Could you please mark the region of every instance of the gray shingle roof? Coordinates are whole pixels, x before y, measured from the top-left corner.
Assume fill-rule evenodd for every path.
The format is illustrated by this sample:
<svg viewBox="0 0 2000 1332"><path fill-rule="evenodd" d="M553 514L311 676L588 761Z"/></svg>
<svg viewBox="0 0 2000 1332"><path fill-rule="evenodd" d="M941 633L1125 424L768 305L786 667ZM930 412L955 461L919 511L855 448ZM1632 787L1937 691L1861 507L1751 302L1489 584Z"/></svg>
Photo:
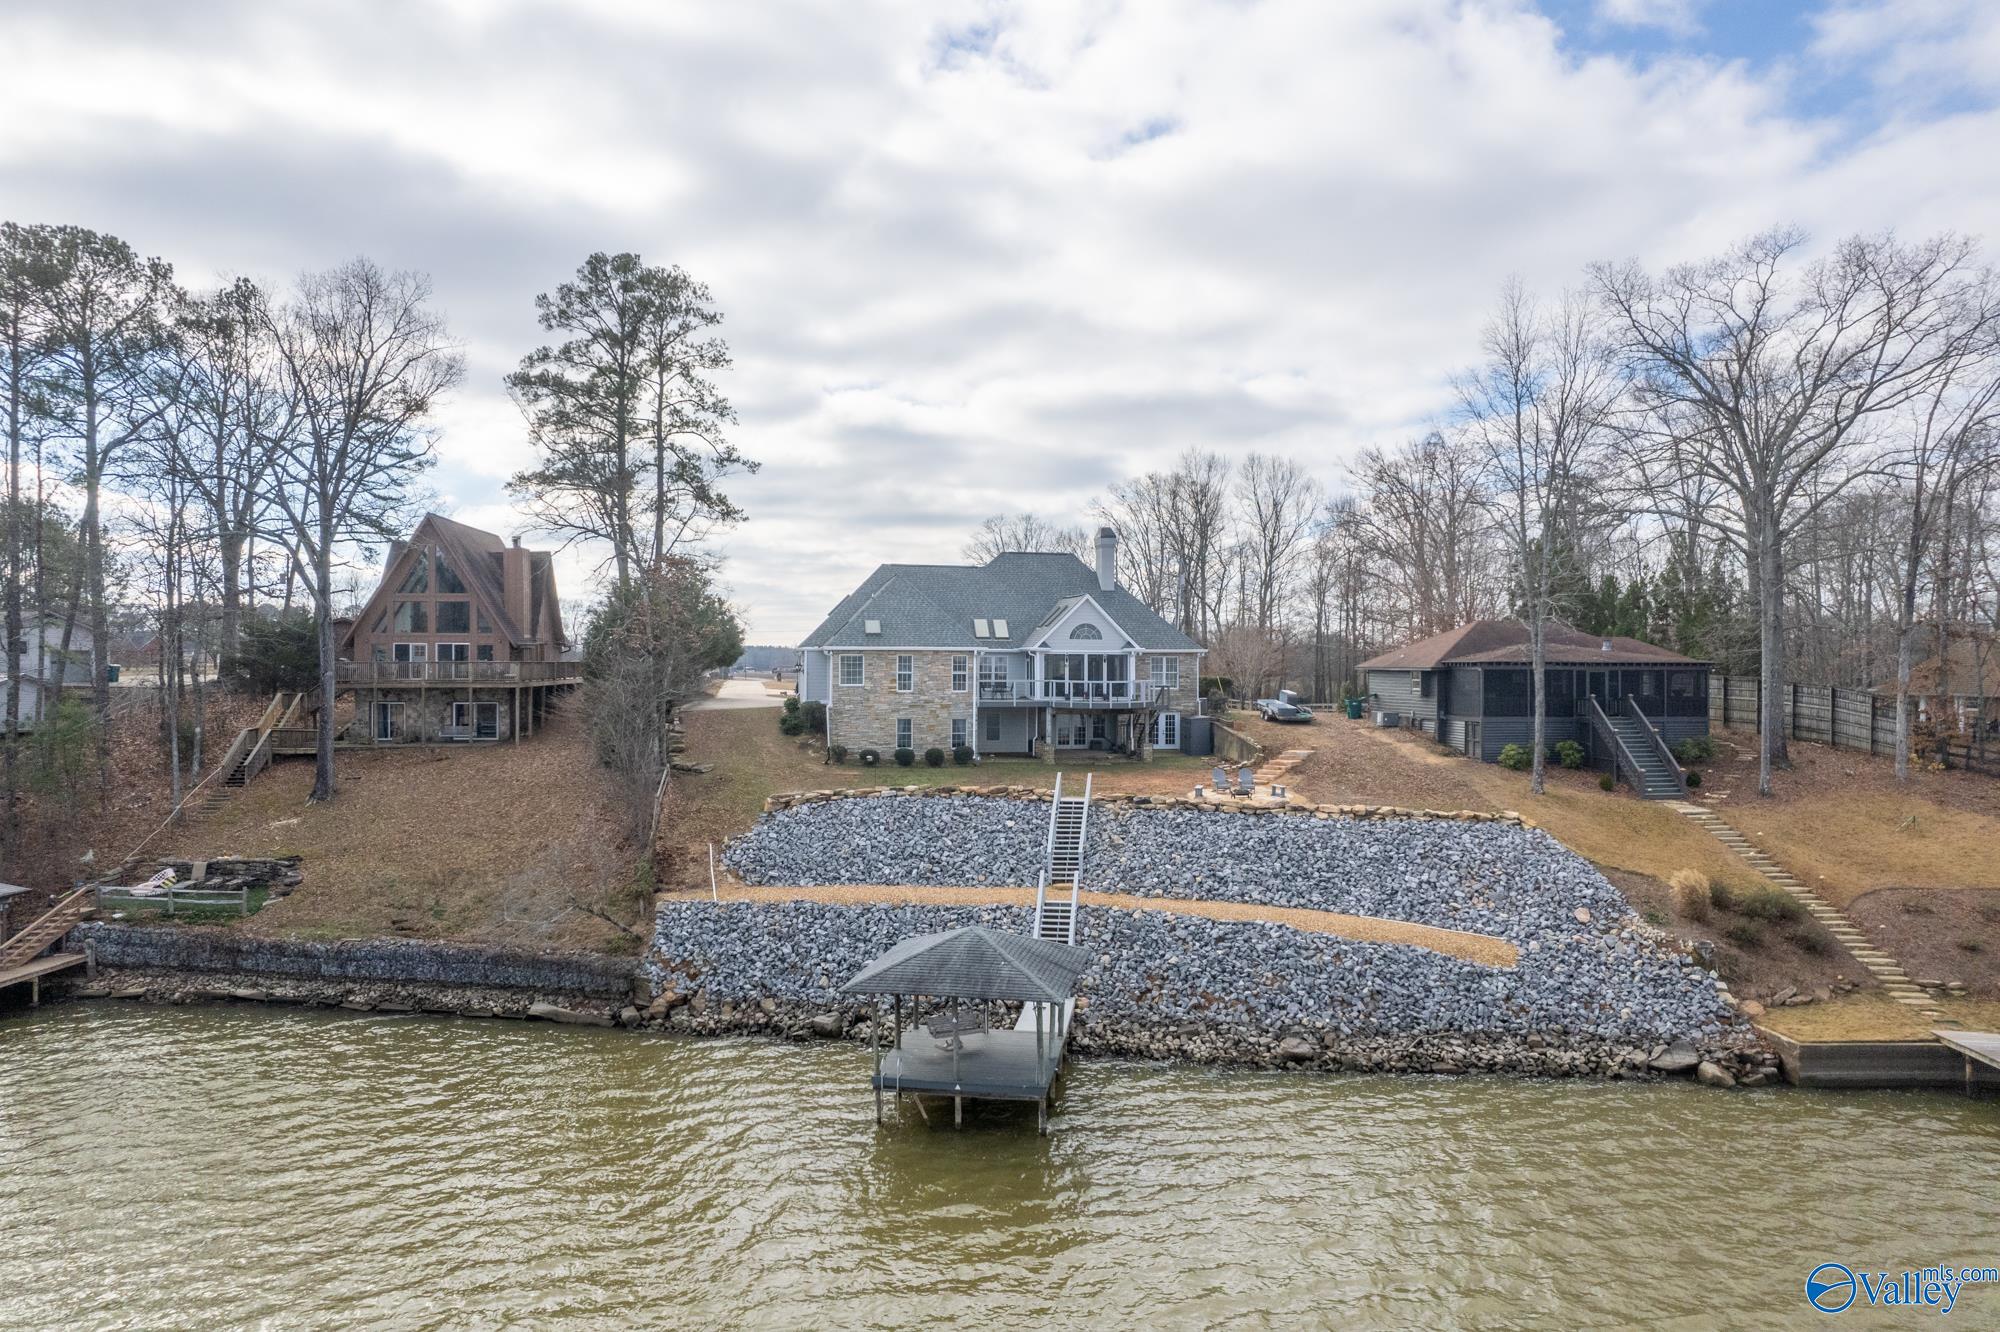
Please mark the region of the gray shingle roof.
<svg viewBox="0 0 2000 1332"><path fill-rule="evenodd" d="M980 999L1062 1002L1072 996L1077 978L1093 959L1085 949L977 926L911 937L899 943L844 983L842 991L854 994L905 994Z"/></svg>
<svg viewBox="0 0 2000 1332"><path fill-rule="evenodd" d="M984 566L887 564L879 567L857 590L844 598L800 646L811 647L939 647L1020 648L1050 617L1058 603L1088 595L1145 651L1196 651L1201 647L1123 589L1099 590L1094 570L1071 554L1012 552L1001 554ZM1009 632L1003 637L974 638L973 619L1005 620ZM882 633L865 634L864 620L879 619Z"/></svg>

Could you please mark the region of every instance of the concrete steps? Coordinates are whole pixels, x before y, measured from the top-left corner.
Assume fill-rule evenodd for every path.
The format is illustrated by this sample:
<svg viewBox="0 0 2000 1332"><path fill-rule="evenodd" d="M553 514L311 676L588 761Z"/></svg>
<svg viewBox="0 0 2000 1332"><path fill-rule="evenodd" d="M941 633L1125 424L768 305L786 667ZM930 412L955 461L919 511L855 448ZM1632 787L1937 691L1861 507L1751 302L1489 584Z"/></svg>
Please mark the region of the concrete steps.
<svg viewBox="0 0 2000 1332"><path fill-rule="evenodd" d="M1916 985L1896 960L1866 940L1867 936L1850 918L1792 875L1740 831L1710 809L1679 799L1668 805L1706 831L1766 879L1800 903L1809 917L1821 926L1865 968L1889 996L1933 1019L1942 1017L1933 997Z"/></svg>

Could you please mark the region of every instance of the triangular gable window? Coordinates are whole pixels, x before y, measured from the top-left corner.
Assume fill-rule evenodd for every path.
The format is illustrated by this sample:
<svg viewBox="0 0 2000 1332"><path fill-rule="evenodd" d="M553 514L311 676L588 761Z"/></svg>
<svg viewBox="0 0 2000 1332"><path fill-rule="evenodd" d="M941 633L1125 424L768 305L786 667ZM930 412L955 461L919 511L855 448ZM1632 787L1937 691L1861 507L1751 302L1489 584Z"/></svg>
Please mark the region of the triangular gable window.
<svg viewBox="0 0 2000 1332"><path fill-rule="evenodd" d="M400 594L422 594L429 591L429 553L427 549L419 548L414 551L409 571L397 589Z"/></svg>
<svg viewBox="0 0 2000 1332"><path fill-rule="evenodd" d="M467 589L464 583L447 561L444 552L441 548L436 553L436 565L437 591L442 594L465 594Z"/></svg>

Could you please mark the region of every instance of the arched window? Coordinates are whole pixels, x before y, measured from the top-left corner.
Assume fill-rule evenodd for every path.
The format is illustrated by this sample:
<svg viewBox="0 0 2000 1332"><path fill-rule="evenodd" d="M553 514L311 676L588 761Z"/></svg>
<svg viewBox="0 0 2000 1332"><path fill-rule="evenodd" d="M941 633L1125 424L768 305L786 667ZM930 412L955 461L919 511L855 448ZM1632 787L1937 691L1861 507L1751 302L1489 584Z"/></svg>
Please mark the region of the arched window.
<svg viewBox="0 0 2000 1332"><path fill-rule="evenodd" d="M1070 640L1100 640L1103 636L1101 630L1093 624L1087 623L1079 623L1073 627L1069 634Z"/></svg>

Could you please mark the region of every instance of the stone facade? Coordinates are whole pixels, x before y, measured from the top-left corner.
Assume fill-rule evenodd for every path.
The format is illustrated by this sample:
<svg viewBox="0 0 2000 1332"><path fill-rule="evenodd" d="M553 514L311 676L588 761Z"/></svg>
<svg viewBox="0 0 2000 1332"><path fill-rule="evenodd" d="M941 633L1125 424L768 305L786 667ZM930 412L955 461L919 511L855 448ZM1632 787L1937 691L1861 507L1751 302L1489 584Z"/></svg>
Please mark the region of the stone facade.
<svg viewBox="0 0 2000 1332"><path fill-rule="evenodd" d="M852 752L876 748L886 761L897 746L897 720L906 717L911 721L911 747L920 757L927 748L951 749L952 718L966 719L967 743L976 743L972 725L974 698L971 688L973 663L972 652L870 650L859 654L864 660L864 683L858 687L839 684L840 654L834 654L828 743L844 745ZM964 659L969 687L963 691L951 690L953 657ZM910 657L913 687L906 692L897 689L898 657Z"/></svg>
<svg viewBox="0 0 2000 1332"><path fill-rule="evenodd" d="M386 688L358 691L355 716L350 725L353 739L362 743L376 743L376 703L400 703L398 743L424 743L443 740L511 740L514 735L516 694L522 694L520 707L530 706L525 692L513 689L471 686L463 688ZM470 708L462 726L454 726L454 704L493 704L497 731L491 736L475 736L479 707Z"/></svg>

